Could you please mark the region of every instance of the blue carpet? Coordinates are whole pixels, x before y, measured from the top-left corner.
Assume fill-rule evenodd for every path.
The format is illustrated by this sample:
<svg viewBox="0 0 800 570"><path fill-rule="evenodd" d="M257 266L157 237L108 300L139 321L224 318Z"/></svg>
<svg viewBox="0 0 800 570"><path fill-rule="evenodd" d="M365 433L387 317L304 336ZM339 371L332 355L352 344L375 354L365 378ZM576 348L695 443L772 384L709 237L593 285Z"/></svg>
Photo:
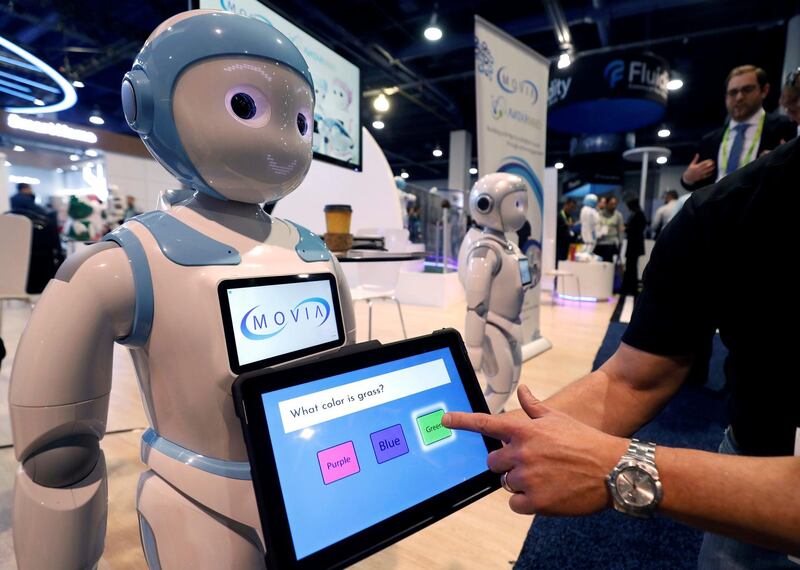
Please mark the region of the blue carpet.
<svg viewBox="0 0 800 570"><path fill-rule="evenodd" d="M582 518L536 517L515 565L517 570L538 569L671 569L695 569L703 533L663 517L640 520L610 510ZM727 424L723 393L719 391L724 384L722 368L724 348L716 337L709 369L709 388L685 385L657 417L637 433L638 438L663 445L715 451L722 439L724 428ZM595 359L594 368L598 367L615 352L627 325L612 322Z"/></svg>

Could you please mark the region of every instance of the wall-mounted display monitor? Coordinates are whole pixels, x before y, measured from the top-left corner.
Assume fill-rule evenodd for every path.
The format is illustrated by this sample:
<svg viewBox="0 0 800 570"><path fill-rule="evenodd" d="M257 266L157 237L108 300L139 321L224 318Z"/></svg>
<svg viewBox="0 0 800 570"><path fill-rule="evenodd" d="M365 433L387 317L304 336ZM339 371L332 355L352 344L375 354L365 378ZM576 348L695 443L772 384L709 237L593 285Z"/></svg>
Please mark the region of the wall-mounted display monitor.
<svg viewBox="0 0 800 570"><path fill-rule="evenodd" d="M314 158L359 171L362 167L362 151L360 105L361 98L360 69L315 38L258 0L190 0L190 6L194 8L223 10L263 20L270 24L284 34L298 47L308 64L314 83L316 97L314 113L314 127L313 142Z"/></svg>

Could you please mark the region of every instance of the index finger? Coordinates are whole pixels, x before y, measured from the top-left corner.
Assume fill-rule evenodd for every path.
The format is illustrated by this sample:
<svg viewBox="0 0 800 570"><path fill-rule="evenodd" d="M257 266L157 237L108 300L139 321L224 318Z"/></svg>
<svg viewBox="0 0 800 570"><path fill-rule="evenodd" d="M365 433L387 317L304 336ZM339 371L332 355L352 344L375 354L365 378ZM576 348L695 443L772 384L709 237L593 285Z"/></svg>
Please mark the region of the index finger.
<svg viewBox="0 0 800 570"><path fill-rule="evenodd" d="M510 430L504 421L500 417L482 413L448 412L442 416L442 425L448 428L471 431L508 442L511 438Z"/></svg>

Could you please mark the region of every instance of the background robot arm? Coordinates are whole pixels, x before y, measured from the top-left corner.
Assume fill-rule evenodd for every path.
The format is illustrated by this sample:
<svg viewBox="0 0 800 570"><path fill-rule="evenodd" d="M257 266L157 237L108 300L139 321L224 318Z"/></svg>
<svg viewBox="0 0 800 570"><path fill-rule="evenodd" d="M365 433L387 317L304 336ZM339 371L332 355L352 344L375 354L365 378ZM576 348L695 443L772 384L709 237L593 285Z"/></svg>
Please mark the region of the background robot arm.
<svg viewBox="0 0 800 570"><path fill-rule="evenodd" d="M472 365L475 370L480 370L482 364L486 322L488 314L492 280L498 269L499 260L496 254L489 247L478 245L469 255L467 261L468 266L465 287L467 306L467 314L465 326L465 342Z"/></svg>
<svg viewBox="0 0 800 570"><path fill-rule="evenodd" d="M131 328L134 311L133 277L127 257L122 249L111 243L102 243L88 247L68 260L47 287L21 339L12 372L9 398L15 453L21 464L16 475L13 516L14 540L18 566L21 570L74 569L94 567L102 554L107 514L107 490L105 460L98 444L105 431L110 391L114 340L126 337Z"/></svg>

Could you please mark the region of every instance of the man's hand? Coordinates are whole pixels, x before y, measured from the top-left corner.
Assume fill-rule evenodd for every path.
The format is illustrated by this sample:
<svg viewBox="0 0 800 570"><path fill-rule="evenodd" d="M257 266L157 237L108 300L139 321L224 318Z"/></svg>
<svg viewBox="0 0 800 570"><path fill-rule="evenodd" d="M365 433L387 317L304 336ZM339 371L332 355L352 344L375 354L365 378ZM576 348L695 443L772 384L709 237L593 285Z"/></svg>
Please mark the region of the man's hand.
<svg viewBox="0 0 800 570"><path fill-rule="evenodd" d="M699 154L695 154L693 160L684 172L682 176L683 181L688 185L692 185L713 175L716 166L713 160L709 159L699 162Z"/></svg>
<svg viewBox="0 0 800 570"><path fill-rule="evenodd" d="M521 514L542 514L567 516L586 515L602 510L610 505L610 498L606 485L606 478L628 448L628 440L610 435L583 424L560 412L551 409L535 398L526 386L519 386L518 395L524 413L493 415L450 412L443 416L442 423L445 427L473 431L502 440L505 447L490 454L487 463L492 472L507 473L507 484L517 492L509 500L510 509Z"/></svg>

